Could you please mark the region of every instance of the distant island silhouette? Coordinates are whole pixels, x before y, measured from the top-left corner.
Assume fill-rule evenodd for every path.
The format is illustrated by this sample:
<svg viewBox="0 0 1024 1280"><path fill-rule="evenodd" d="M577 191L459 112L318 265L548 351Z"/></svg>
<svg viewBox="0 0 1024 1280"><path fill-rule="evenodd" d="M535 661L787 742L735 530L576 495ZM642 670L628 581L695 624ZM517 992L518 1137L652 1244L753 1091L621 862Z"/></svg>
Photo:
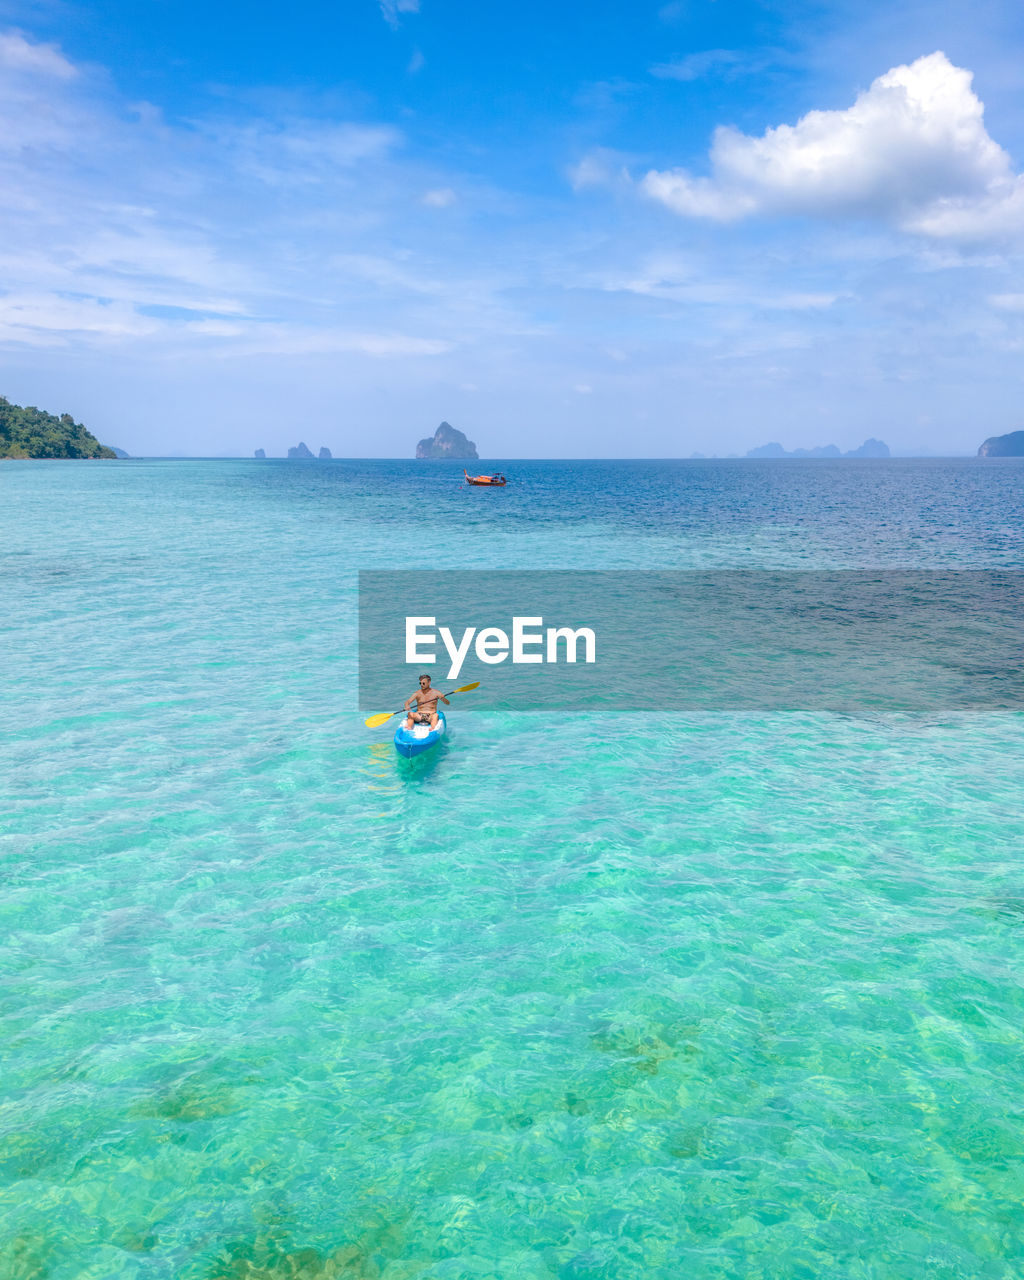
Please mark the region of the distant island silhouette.
<svg viewBox="0 0 1024 1280"><path fill-rule="evenodd" d="M305 443L301 441L297 446L291 447L287 450L287 459L292 460L332 460L332 455L330 449L322 445L318 455L314 455ZM258 459L266 459L266 452L261 449L256 449L254 456Z"/></svg>
<svg viewBox="0 0 1024 1280"><path fill-rule="evenodd" d="M858 448L844 452L833 444L806 449L802 448L787 451L778 442L772 442L750 450L744 455L748 458L887 458L891 456L888 445L883 441L870 437Z"/></svg>
<svg viewBox="0 0 1024 1280"><path fill-rule="evenodd" d="M321 445L318 455L314 455L305 443L300 441L298 445L287 449L287 459L292 460L334 460L330 448ZM266 460L268 456L264 448L256 448L252 457L257 460Z"/></svg>

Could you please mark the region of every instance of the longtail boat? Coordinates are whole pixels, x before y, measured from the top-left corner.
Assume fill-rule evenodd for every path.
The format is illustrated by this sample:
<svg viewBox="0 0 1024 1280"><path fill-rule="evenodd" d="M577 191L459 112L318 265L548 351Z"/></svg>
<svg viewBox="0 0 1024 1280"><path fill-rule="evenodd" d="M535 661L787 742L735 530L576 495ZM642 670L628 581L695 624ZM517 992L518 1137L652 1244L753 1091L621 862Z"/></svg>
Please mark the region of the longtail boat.
<svg viewBox="0 0 1024 1280"><path fill-rule="evenodd" d="M467 484L479 486L494 486L499 487L507 484L506 477L502 474L470 476L464 468L464 473Z"/></svg>

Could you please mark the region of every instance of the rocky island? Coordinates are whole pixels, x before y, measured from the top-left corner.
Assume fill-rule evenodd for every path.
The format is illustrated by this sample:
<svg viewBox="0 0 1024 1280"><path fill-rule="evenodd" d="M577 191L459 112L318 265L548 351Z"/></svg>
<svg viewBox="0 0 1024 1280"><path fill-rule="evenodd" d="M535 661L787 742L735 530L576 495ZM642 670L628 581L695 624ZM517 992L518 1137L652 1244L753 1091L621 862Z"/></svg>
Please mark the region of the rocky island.
<svg viewBox="0 0 1024 1280"><path fill-rule="evenodd" d="M33 406L21 407L0 396L0 458L25 459L113 459L118 456L116 451L101 444L82 424L78 423L68 414L52 415Z"/></svg>
<svg viewBox="0 0 1024 1280"><path fill-rule="evenodd" d="M321 447L318 455L314 455L305 443L300 441L298 445L287 450L287 458L291 460L332 460L331 451L325 446ZM259 458L266 458L264 450L257 450L255 456Z"/></svg>
<svg viewBox="0 0 1024 1280"><path fill-rule="evenodd" d="M986 439L979 448L977 457L1024 457L1024 430L1018 430L1004 435Z"/></svg>
<svg viewBox="0 0 1024 1280"><path fill-rule="evenodd" d="M415 455L417 459L426 459L447 458L465 460L477 460L479 456L475 444L460 431L452 427L448 422L444 421L438 427L433 437L424 438L418 443Z"/></svg>
<svg viewBox="0 0 1024 1280"><path fill-rule="evenodd" d="M843 453L833 444L805 449L801 448L787 451L776 441L748 451L745 457L752 458L886 458L891 457L889 447L883 441L870 437L858 448Z"/></svg>

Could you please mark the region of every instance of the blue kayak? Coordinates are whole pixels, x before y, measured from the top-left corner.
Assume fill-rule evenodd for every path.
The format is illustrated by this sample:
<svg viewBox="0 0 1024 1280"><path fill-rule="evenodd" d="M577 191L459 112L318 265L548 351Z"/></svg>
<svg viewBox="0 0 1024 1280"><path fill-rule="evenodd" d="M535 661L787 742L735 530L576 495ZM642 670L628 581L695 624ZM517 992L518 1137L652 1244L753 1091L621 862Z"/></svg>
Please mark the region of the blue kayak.
<svg viewBox="0 0 1024 1280"><path fill-rule="evenodd" d="M399 754L406 758L411 758L423 753L437 744L446 732L446 720L443 712L439 711L438 716L440 724L436 730L431 730L428 725L416 724L410 731L404 728L404 719L400 724L394 735L394 745Z"/></svg>

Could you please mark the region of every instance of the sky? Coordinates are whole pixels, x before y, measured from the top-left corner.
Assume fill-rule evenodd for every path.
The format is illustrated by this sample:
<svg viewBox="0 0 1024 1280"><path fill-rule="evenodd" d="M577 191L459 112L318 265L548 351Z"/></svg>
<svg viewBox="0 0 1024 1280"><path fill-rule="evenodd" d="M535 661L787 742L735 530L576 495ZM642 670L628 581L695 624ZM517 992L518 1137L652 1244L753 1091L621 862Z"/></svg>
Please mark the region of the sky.
<svg viewBox="0 0 1024 1280"><path fill-rule="evenodd" d="M467 433L485 458L723 456L777 440L788 449L880 437L897 453L973 454L984 437L1024 428L1024 8L1006 0L827 0L563 0L492 0L297 0L293 3L177 0L0 0L0 395L83 420L100 439L139 455L280 455L300 440L339 456L408 457L443 418Z"/></svg>

